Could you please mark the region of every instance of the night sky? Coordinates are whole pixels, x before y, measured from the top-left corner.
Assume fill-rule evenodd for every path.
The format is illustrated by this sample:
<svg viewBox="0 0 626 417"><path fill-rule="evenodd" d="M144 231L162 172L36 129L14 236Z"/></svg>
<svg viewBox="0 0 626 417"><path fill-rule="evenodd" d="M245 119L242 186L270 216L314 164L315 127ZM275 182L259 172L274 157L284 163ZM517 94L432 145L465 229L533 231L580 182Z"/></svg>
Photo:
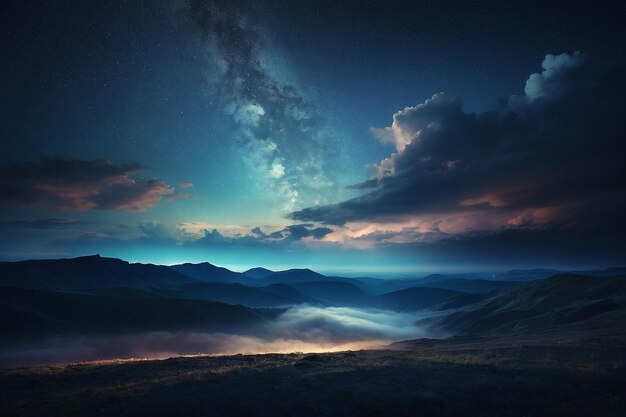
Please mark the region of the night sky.
<svg viewBox="0 0 626 417"><path fill-rule="evenodd" d="M2 30L0 157L0 260L70 257L97 253L133 261L165 264L206 261L240 270L253 266L276 268L301 267L348 274L410 274L431 271L485 271L515 268L596 268L626 265L626 9L617 1L538 2L236 1L52 1L46 2L4 1L0 7Z"/></svg>

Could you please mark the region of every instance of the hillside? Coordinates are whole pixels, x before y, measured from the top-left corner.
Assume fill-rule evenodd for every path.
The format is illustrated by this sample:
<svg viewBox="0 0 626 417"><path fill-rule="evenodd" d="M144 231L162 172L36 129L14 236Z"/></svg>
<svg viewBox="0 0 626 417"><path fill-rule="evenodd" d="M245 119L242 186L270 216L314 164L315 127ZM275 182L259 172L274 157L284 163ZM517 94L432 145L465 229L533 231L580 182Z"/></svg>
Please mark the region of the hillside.
<svg viewBox="0 0 626 417"><path fill-rule="evenodd" d="M439 323L441 327L449 331L466 334L535 332L564 327L596 328L598 326L620 329L626 331L626 279L622 277L600 278L565 274L501 292L487 299L448 316Z"/></svg>
<svg viewBox="0 0 626 417"><path fill-rule="evenodd" d="M241 304L251 308L272 307L284 307L303 303L307 298L300 294L294 289L291 294L284 293L265 287L252 287L237 283L203 282L197 283L184 284L172 288L156 290L157 293L170 297L188 299L198 299L216 301L231 304Z"/></svg>
<svg viewBox="0 0 626 417"><path fill-rule="evenodd" d="M196 264L188 263L170 266L171 269L185 275L198 281L207 282L239 282L239 276L241 275L226 268L216 266L204 261L203 263Z"/></svg>
<svg viewBox="0 0 626 417"><path fill-rule="evenodd" d="M264 268L260 267L256 267L245 271L241 274L245 276L256 279L261 279L269 276L273 274L275 272Z"/></svg>
<svg viewBox="0 0 626 417"><path fill-rule="evenodd" d="M263 285L267 285L279 283L284 283L288 284L317 281L322 281L328 279L323 275L308 269L291 269L287 270L275 272L255 281Z"/></svg>
<svg viewBox="0 0 626 417"><path fill-rule="evenodd" d="M95 255L69 259L41 260L35 260L16 262L0 262L0 286L6 286L60 290L80 290L97 288L116 287L148 288L169 287L196 281L167 267L149 264L130 263L116 258L107 258Z"/></svg>
<svg viewBox="0 0 626 417"><path fill-rule="evenodd" d="M438 304L450 299L463 293L446 289L422 287L415 287L383 294L377 297L377 303L379 307L396 311L415 311L433 307Z"/></svg>
<svg viewBox="0 0 626 417"><path fill-rule="evenodd" d="M314 281L312 282L303 282L291 284L292 286L311 300L315 300L319 303L334 306L365 306L372 305L372 298L364 292L356 285L352 283L336 281Z"/></svg>
<svg viewBox="0 0 626 417"><path fill-rule="evenodd" d="M171 330L226 330L231 331L263 322L263 319L259 314L243 306L198 300L184 300L162 297L149 297L133 295L96 295L4 287L0 287L0 331L5 338L4 343L28 339L42 339L48 336L82 335L91 334L119 334L135 332Z"/></svg>
<svg viewBox="0 0 626 417"><path fill-rule="evenodd" d="M163 360L101 363L9 369L0 369L0 413L4 416L146 416L259 416L263 417L306 416L346 417L351 416L426 416L449 417L484 416L517 417L589 416L620 417L626 407L625 346L599 342L588 344L564 344L499 347L498 339L479 342L422 341L400 350L369 350L339 353L242 355L215 357L174 358Z"/></svg>
<svg viewBox="0 0 626 417"><path fill-rule="evenodd" d="M447 279L431 282L422 286L445 289L469 293L487 293L492 291L496 291L522 285L522 282L510 281L482 280L484 279L471 279L456 278L452 279Z"/></svg>

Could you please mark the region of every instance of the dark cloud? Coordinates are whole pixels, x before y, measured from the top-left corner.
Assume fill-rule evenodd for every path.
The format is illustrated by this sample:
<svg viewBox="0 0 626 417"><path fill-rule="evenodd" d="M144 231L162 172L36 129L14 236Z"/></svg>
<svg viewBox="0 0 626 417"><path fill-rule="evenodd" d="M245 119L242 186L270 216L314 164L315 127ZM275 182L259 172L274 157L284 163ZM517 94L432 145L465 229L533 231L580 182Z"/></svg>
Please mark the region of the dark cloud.
<svg viewBox="0 0 626 417"><path fill-rule="evenodd" d="M46 218L47 219L20 220L1 222L2 226L23 229L31 229L35 230L42 229L53 229L66 228L76 226L87 225L88 223L74 219Z"/></svg>
<svg viewBox="0 0 626 417"><path fill-rule="evenodd" d="M606 69L576 51L576 54L547 55L542 64L542 72L529 77L522 96L512 96L503 100L500 110L477 114L463 112L461 100L443 93L437 94L422 104L395 113L391 127L371 130L381 141L394 144L397 151L376 166L376 177L354 187L372 190L363 196L334 205L316 206L292 213L289 217L302 221L314 221L340 225L350 221L385 221L405 216L445 216L472 212L475 218L503 218L499 227L527 228L546 225L557 220L567 223L567 227L580 229L593 220L604 224L602 230L615 229L624 230L626 223L620 213L626 212L626 163L626 119L623 114L626 100L626 65ZM596 223L591 231L601 230Z"/></svg>
<svg viewBox="0 0 626 417"><path fill-rule="evenodd" d="M21 165L15 165L0 169L0 203L19 206L59 210L82 211L92 209L142 211L157 204L163 199L175 199L184 198L183 194L177 192L173 187L158 179L134 177L137 172L147 169L139 163L125 164L114 164L105 159L88 161L61 157L44 157L34 162Z"/></svg>
<svg viewBox="0 0 626 417"><path fill-rule="evenodd" d="M617 230L580 230L569 228L556 224L551 224L540 228L510 228L498 230L485 230L441 237L434 241L417 242L409 245L409 249L432 262L453 263L508 267L515 265L522 267L550 265L567 268L573 265L593 266L622 265L626 262L626 242L623 237L623 231Z"/></svg>
<svg viewBox="0 0 626 417"><path fill-rule="evenodd" d="M274 232L273 232L267 235L270 239L282 239L285 237L282 232L278 231Z"/></svg>
<svg viewBox="0 0 626 417"><path fill-rule="evenodd" d="M300 224L296 225L292 225L288 226L284 229L284 232L288 232L289 237L292 239L297 240L308 237L311 237L315 239L321 239L328 234L332 232L332 229L326 227L322 227L312 228L313 224Z"/></svg>
<svg viewBox="0 0 626 417"><path fill-rule="evenodd" d="M204 230L204 236L192 242L196 244L207 245L211 245L215 244L220 245L224 245L237 242L235 241L241 241L241 238L233 238L231 239L223 235L216 229L210 230Z"/></svg>
<svg viewBox="0 0 626 417"><path fill-rule="evenodd" d="M191 244L231 246L271 246L275 247L282 246L288 246L292 243L299 241L306 238L311 238L317 240L321 239L328 234L332 232L332 229L325 227L315 227L311 224L297 224L288 226L280 230L269 233L265 233L260 227L256 227L251 230L252 234L230 237L221 233L217 229L207 230L204 231L204 236L192 242Z"/></svg>
<svg viewBox="0 0 626 417"><path fill-rule="evenodd" d="M334 185L328 173L333 170L338 151L335 140L325 133L321 116L314 105L307 101L298 88L284 78L268 58L268 41L257 20L256 5L252 2L223 2L198 0L189 2L189 13L200 29L211 51L217 77L214 84L218 90L226 112L235 124L234 141L239 152L243 146L243 153L261 186L282 199L284 208L291 210L297 202L303 201L309 204L326 197Z"/></svg>
<svg viewBox="0 0 626 417"><path fill-rule="evenodd" d="M266 234L260 227L256 227L251 230L253 234L259 237L273 239L282 239L285 237L282 232L283 231L277 231Z"/></svg>
<svg viewBox="0 0 626 417"><path fill-rule="evenodd" d="M154 221L150 221L148 222L144 222L139 225L140 230L147 238L157 240L168 240L173 238L171 230L162 223Z"/></svg>

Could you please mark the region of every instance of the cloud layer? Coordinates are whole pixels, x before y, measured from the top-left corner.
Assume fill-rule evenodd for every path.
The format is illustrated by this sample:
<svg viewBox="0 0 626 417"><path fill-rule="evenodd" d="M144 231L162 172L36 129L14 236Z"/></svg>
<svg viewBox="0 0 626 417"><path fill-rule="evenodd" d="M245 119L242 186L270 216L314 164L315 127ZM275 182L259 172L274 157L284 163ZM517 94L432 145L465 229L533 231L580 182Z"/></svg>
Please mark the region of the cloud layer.
<svg viewBox="0 0 626 417"><path fill-rule="evenodd" d="M107 159L83 160L59 157L44 157L34 162L21 165L16 165L0 169L0 203L28 207L57 210L82 211L94 209L140 211L158 204L162 199L174 200L186 197L185 194L177 192L173 187L158 179L134 177L137 172L147 168L138 163L128 164L114 164Z"/></svg>
<svg viewBox="0 0 626 417"><path fill-rule="evenodd" d="M426 232L450 235L475 231L554 228L560 230L625 230L622 212L626 211L625 185L626 123L623 113L626 98L626 71L624 65L604 69L579 52L571 54L547 55L542 63L542 71L528 77L523 95L504 98L500 110L477 114L464 112L461 100L441 92L415 107L408 107L394 114L391 126L371 131L381 142L394 144L395 152L375 166L375 175L370 180L352 187L369 191L364 195L338 204L314 207L292 213L289 217L302 221L314 221L336 225L358 222L383 225L393 222L413 225L404 229L395 228L392 232L415 233L422 238Z"/></svg>
<svg viewBox="0 0 626 417"><path fill-rule="evenodd" d="M379 347L394 341L430 336L425 327L414 324L417 320L426 317L426 313L398 313L386 310L364 309L341 307L322 308L303 305L291 308L276 319L244 334L193 332L149 332L134 334L103 336L57 337L38 344L34 343L19 349L0 349L0 365L31 365L122 358L164 358L188 354L280 353L338 351Z"/></svg>

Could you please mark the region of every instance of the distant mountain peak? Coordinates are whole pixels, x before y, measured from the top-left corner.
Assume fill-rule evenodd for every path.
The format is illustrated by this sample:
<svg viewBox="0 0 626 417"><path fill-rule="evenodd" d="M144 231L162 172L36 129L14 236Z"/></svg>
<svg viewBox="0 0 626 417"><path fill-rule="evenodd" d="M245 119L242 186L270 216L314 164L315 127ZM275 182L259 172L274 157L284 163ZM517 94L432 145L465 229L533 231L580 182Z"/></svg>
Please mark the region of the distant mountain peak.
<svg viewBox="0 0 626 417"><path fill-rule="evenodd" d="M74 258L75 259L99 259L103 257L98 253L97 254L89 255L82 256Z"/></svg>
<svg viewBox="0 0 626 417"><path fill-rule="evenodd" d="M275 273L274 272L274 271L261 267L255 267L243 272L242 274L247 277L258 279L265 278Z"/></svg>
<svg viewBox="0 0 626 417"><path fill-rule="evenodd" d="M140 288L164 286L169 286L193 281L184 275L171 270L167 267L138 263L131 264L126 261L116 258L101 257L100 254L67 259L34 260L0 264L0 285L32 288L66 290L77 290L94 288L127 287Z"/></svg>
<svg viewBox="0 0 626 417"><path fill-rule="evenodd" d="M308 274L323 275L308 268L291 268L293 269L289 269L281 271L275 272L278 273L304 273Z"/></svg>
<svg viewBox="0 0 626 417"><path fill-rule="evenodd" d="M217 266L207 261L202 262L198 263L186 262L181 264L171 265L174 266L181 266L190 267L194 266L199 267L209 267L218 268Z"/></svg>
<svg viewBox="0 0 626 417"><path fill-rule="evenodd" d="M95 255L90 255L78 257L74 258L64 259L64 261L68 261L82 263L80 262L89 263L109 263L124 264L128 265L131 263L125 260L113 257L104 257L99 254L93 254Z"/></svg>
<svg viewBox="0 0 626 417"><path fill-rule="evenodd" d="M200 263L186 263L168 267L191 278L204 282L235 282L240 274L229 270L225 268L214 265L208 262L204 262Z"/></svg>

